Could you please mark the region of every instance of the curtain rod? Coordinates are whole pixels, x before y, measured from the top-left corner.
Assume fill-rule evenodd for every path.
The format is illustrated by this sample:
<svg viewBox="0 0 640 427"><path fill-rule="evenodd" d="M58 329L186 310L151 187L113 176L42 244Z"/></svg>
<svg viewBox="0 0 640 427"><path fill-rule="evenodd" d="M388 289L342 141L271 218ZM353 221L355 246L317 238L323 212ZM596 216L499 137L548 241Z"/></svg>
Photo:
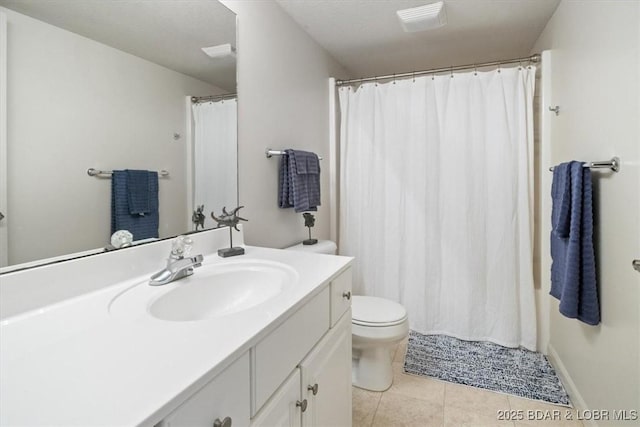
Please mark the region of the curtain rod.
<svg viewBox="0 0 640 427"><path fill-rule="evenodd" d="M191 98L191 102L194 103L213 101L237 98L237 93L233 93L229 94L216 95L206 96L200 96L202 97L192 96Z"/></svg>
<svg viewBox="0 0 640 427"><path fill-rule="evenodd" d="M535 54L527 57L505 60L481 63L456 66L445 67L419 71L401 73L379 76L336 81L336 86L341 86L356 83L360 83L383 80L410 77L447 72L471 69L476 69L482 67L496 66L528 62L531 63L538 63L540 60L540 54Z"/></svg>

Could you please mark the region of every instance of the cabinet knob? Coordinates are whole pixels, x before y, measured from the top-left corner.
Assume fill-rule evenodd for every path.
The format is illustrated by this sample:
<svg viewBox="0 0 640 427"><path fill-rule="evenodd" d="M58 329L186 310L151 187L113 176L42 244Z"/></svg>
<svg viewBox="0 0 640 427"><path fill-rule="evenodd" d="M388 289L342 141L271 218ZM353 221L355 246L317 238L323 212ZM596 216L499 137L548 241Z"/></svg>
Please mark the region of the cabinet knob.
<svg viewBox="0 0 640 427"><path fill-rule="evenodd" d="M307 390L312 391L313 395L315 396L318 392L318 384L316 383L313 385L308 385Z"/></svg>
<svg viewBox="0 0 640 427"><path fill-rule="evenodd" d="M343 298L344 298L348 300L352 299L351 298L351 291L347 291L342 294Z"/></svg>
<svg viewBox="0 0 640 427"><path fill-rule="evenodd" d="M296 407L300 407L302 412L305 412L308 404L307 399L304 399L304 400L296 402Z"/></svg>
<svg viewBox="0 0 640 427"><path fill-rule="evenodd" d="M214 421L213 426L214 427L231 427L232 425L232 419L229 417L225 417L222 421L218 418Z"/></svg>

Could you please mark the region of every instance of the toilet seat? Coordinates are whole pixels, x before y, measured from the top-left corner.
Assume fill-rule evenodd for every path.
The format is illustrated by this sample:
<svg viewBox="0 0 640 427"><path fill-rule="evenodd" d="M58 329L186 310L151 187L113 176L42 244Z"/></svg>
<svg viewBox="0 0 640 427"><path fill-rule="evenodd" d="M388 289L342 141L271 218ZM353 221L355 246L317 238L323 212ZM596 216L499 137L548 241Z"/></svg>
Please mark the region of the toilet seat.
<svg viewBox="0 0 640 427"><path fill-rule="evenodd" d="M403 323L407 320L407 316L392 322L384 322L386 323L378 322L368 322L355 319L352 319L352 324L355 325L367 327L386 327L395 326Z"/></svg>
<svg viewBox="0 0 640 427"><path fill-rule="evenodd" d="M381 298L366 296L352 296L352 324L368 327L386 327L398 325L404 323L407 319L407 313L405 308L401 305L395 302Z"/></svg>

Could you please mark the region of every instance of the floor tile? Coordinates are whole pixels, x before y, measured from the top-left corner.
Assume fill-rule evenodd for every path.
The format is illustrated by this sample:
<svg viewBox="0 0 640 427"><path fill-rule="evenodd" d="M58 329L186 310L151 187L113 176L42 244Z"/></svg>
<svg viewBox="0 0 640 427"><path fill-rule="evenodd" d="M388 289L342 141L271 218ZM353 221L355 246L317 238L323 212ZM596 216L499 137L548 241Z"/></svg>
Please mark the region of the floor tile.
<svg viewBox="0 0 640 427"><path fill-rule="evenodd" d="M385 392L383 394L374 418L373 427L415 427L420 426L439 427L443 426L443 405L427 401Z"/></svg>
<svg viewBox="0 0 640 427"><path fill-rule="evenodd" d="M576 411L570 408L527 399L520 398L513 396L508 396L511 410L513 415L520 419L516 421L516 426L573 427L578 427L583 425L582 421L576 420Z"/></svg>
<svg viewBox="0 0 640 427"><path fill-rule="evenodd" d="M369 427L372 425L373 419L379 403L382 393L380 392L375 392L364 390L353 386L352 391L352 423L353 427Z"/></svg>
<svg viewBox="0 0 640 427"><path fill-rule="evenodd" d="M392 385L385 393L402 395L408 397L432 402L438 404L444 404L445 382L430 378L417 376L404 373L402 363L393 363L394 378Z"/></svg>
<svg viewBox="0 0 640 427"><path fill-rule="evenodd" d="M451 383L446 383L445 390L445 404L444 406L445 426L514 426L513 422L507 417L500 419L501 411L510 411L509 401L506 395L492 392L474 387L465 386Z"/></svg>
<svg viewBox="0 0 640 427"><path fill-rule="evenodd" d="M353 427L403 427L495 427L499 426L522 427L530 426L539 427L583 427L580 421L566 419L567 408L493 392L474 387L470 387L429 378L404 373L403 366L407 343L407 339L392 349L394 382L386 392L373 392L353 387Z"/></svg>

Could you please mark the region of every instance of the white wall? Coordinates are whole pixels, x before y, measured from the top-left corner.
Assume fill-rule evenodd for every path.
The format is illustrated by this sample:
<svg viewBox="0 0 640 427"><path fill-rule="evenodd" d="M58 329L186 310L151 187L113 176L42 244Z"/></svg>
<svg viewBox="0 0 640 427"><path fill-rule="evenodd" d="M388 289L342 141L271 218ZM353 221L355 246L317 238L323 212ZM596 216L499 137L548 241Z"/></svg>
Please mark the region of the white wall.
<svg viewBox="0 0 640 427"><path fill-rule="evenodd" d="M160 237L174 235L184 231L187 217L185 138L177 142L173 140L173 133L186 134L185 96L214 94L224 92L216 87L91 40L3 8L8 17L8 187L9 263L13 264L106 245L110 234L110 179L90 178L86 173L87 168L169 170L171 179L160 179Z"/></svg>
<svg viewBox="0 0 640 427"><path fill-rule="evenodd" d="M563 0L534 47L535 52L552 49L552 94L543 111L550 105L560 105L559 117L551 116L549 157L552 164L570 160L605 160L615 155L623 159L620 173L594 172L595 241L602 323L596 328L559 315L557 301L550 297L550 355L566 377L574 401L591 409L640 409L640 275L631 268L631 259L640 258L640 130L640 3L636 1L575 1ZM601 421L601 425L620 425L620 421ZM542 238L549 236L548 221L547 228L541 231ZM549 197L549 187L542 189L542 197ZM543 258L543 269L550 269L548 259Z"/></svg>
<svg viewBox="0 0 640 427"><path fill-rule="evenodd" d="M248 244L272 247L284 247L306 238L306 230L302 216L291 209L278 209L277 194L279 158L265 159L264 149L268 147L273 149L296 148L316 152L325 159L321 163L322 205L316 215L315 238L329 238L329 104L328 77L345 78L346 71L273 1L244 1L224 0L223 3L238 15L239 74L238 79L239 109L239 186L240 204L246 206L242 216L250 221L244 224L245 238Z"/></svg>

